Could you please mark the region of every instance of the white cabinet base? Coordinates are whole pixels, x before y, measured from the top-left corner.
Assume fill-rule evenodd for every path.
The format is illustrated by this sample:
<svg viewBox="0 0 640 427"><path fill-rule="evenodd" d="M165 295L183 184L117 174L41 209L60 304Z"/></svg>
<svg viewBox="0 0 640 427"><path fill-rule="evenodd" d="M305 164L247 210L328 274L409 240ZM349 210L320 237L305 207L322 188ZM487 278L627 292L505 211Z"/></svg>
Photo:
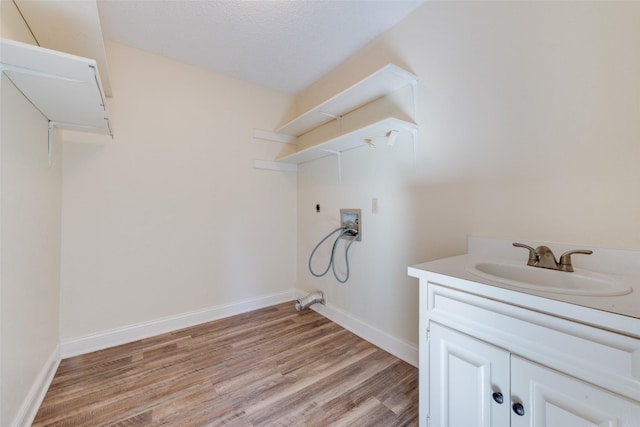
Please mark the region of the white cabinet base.
<svg viewBox="0 0 640 427"><path fill-rule="evenodd" d="M514 397L521 400L525 410L524 416L512 415L511 427L640 427L640 404L587 383L549 369L516 356L511 357L511 383Z"/></svg>
<svg viewBox="0 0 640 427"><path fill-rule="evenodd" d="M509 426L509 352L498 348L454 330L432 322L430 326L429 367L429 385L431 392L430 423L432 427L450 427L457 426L474 427Z"/></svg>
<svg viewBox="0 0 640 427"><path fill-rule="evenodd" d="M421 279L420 300L421 307L420 322L423 337L420 342L420 426L456 427L640 427L640 339L571 320L565 314L556 316L463 291L454 285L463 281L453 278L450 283L441 276L432 278L427 272ZM502 395L502 405L493 399L494 392Z"/></svg>

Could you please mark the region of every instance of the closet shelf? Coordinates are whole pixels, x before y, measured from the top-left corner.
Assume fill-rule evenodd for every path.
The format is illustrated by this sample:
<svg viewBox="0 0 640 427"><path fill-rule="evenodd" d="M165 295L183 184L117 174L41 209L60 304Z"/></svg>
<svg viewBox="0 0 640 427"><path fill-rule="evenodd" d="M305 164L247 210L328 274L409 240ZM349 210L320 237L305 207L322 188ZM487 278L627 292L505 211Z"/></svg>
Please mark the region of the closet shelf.
<svg viewBox="0 0 640 427"><path fill-rule="evenodd" d="M416 98L417 76L393 64L388 64L324 102L277 129L274 135L295 137L302 148L293 153L282 156L272 161L254 161L254 168L287 171L296 170L296 165L324 157L334 155L338 158L338 176L341 177L341 152L364 146L385 137L391 145L396 137L396 133L411 132L415 159L417 140L417 126L407 115L408 108L403 108L397 103L406 104L406 93L389 95L407 86L412 86L413 118L416 112ZM273 137L264 132L259 132L270 140L282 142L280 138ZM320 143L309 143L319 139Z"/></svg>
<svg viewBox="0 0 640 427"><path fill-rule="evenodd" d="M299 116L277 129L276 133L299 136L332 120L356 109L376 99L389 94L407 85L416 85L417 77L413 74L393 64L388 64L355 84L315 107Z"/></svg>
<svg viewBox="0 0 640 427"><path fill-rule="evenodd" d="M112 135L105 99L96 62L93 60L7 39L0 39L0 69L38 110L55 126L76 130L100 133Z"/></svg>
<svg viewBox="0 0 640 427"><path fill-rule="evenodd" d="M400 132L409 131L415 134L417 127L415 123L403 120L393 117L388 117L360 128L296 152L276 159L276 162L282 163L297 164L303 163L352 149L368 145L364 140L378 137L382 137L386 135L391 131L395 130Z"/></svg>

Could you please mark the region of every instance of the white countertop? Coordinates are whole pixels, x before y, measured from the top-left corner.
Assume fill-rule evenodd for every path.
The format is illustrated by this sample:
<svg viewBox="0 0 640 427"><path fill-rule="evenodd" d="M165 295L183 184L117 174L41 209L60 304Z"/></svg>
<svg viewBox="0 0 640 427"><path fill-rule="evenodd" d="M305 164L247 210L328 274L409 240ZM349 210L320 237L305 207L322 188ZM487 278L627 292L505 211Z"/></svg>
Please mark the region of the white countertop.
<svg viewBox="0 0 640 427"><path fill-rule="evenodd" d="M439 282L444 276L459 279L447 282L464 291L577 321L620 332L640 338L640 251L623 251L544 242L518 241L534 247L543 244L549 246L557 256L565 251L579 249L590 249L594 251L593 255L585 256L575 255L573 264L578 268L621 278L632 287L632 291L626 295L608 296L593 296L567 295L517 287L480 277L468 271L469 267L481 262L498 260L527 262L528 251L513 247L510 240L469 237L469 254L432 261L412 266L408 270L410 276Z"/></svg>

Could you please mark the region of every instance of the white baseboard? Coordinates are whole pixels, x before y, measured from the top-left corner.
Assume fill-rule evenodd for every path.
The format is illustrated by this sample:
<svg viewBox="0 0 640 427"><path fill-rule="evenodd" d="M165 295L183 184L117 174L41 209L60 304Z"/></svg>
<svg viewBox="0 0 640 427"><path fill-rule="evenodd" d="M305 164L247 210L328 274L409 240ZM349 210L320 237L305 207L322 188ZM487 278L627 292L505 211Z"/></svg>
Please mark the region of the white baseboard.
<svg viewBox="0 0 640 427"><path fill-rule="evenodd" d="M130 342L160 334L262 308L289 301L307 295L303 291L293 290L228 304L216 306L205 309L159 319L82 337L64 340L54 350L42 368L10 427L31 425L44 398L62 358L70 357ZM311 308L320 314L373 344L414 366L418 367L418 350L416 346L406 342L376 328L332 305L315 304Z"/></svg>
<svg viewBox="0 0 640 427"><path fill-rule="evenodd" d="M285 302L295 299L293 291L282 292L242 301L215 306L204 309L127 326L90 335L69 339L62 340L60 346L60 354L63 359L135 341L156 335L239 314Z"/></svg>
<svg viewBox="0 0 640 427"><path fill-rule="evenodd" d="M35 418L42 402L49 388L61 360L60 355L59 346L56 346L54 350L46 361L29 391L21 406L19 411L11 424L12 427L17 427L30 426Z"/></svg>
<svg viewBox="0 0 640 427"><path fill-rule="evenodd" d="M62 359L88 353L188 327L207 322L243 313L288 301L304 296L305 292L298 290L293 290L223 305L216 306L205 309L163 318L76 338L61 340L59 354ZM418 366L418 350L416 346L378 329L342 310L330 304L325 305L315 304L310 308L366 340L414 366Z"/></svg>
<svg viewBox="0 0 640 427"><path fill-rule="evenodd" d="M326 305L318 304L311 305L312 309L332 321L404 361L418 368L418 348L414 345L391 335L374 327L344 311L337 307L327 303ZM307 293L300 290L295 290L296 299L305 296Z"/></svg>

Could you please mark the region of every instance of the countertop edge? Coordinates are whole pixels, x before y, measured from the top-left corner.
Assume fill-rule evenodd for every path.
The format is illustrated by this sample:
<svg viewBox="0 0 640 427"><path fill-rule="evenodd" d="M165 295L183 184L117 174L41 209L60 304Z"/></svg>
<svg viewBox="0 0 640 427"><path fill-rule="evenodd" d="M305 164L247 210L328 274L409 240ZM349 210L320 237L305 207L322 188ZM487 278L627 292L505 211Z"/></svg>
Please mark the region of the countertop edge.
<svg viewBox="0 0 640 427"><path fill-rule="evenodd" d="M513 288L476 277L467 272L465 266L477 258L468 254L413 265L408 267L407 271L409 276L466 292L562 318L623 334L636 338L640 338L640 319L629 315L618 313L587 305L560 299L557 295L544 296L542 292L533 292ZM599 297L608 298L610 302L612 297Z"/></svg>

